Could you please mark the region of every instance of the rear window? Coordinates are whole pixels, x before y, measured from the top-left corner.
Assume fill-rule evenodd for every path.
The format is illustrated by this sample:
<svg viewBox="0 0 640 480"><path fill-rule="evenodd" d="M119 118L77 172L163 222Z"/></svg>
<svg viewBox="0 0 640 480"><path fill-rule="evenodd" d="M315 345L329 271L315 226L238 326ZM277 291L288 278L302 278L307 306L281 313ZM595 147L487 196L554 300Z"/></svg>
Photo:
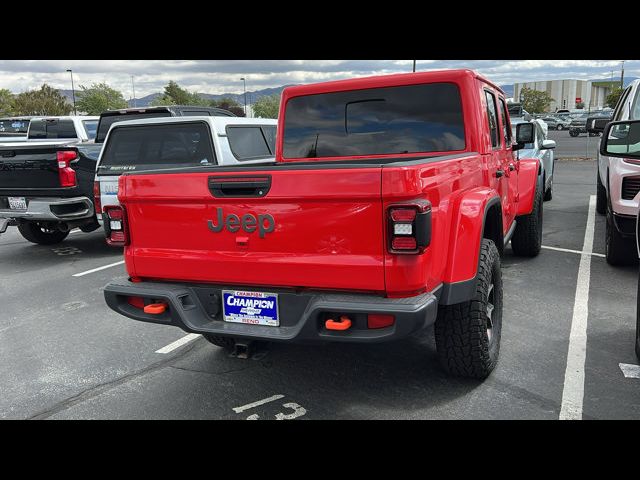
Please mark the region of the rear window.
<svg viewBox="0 0 640 480"><path fill-rule="evenodd" d="M166 111L157 111L141 113L140 112L132 113L121 113L105 115L103 114L100 120L95 138L95 143L103 143L110 128L113 123L120 121L141 119L150 118L168 117L172 116L170 112L165 110Z"/></svg>
<svg viewBox="0 0 640 480"><path fill-rule="evenodd" d="M31 122L29 133L29 139L56 139L77 138L75 127L72 120L64 120L52 119L50 120L36 120Z"/></svg>
<svg viewBox="0 0 640 480"><path fill-rule="evenodd" d="M28 132L29 120L22 120L2 119L0 122L0 135L5 136L11 136L15 135L17 136L24 135Z"/></svg>
<svg viewBox="0 0 640 480"><path fill-rule="evenodd" d="M89 139L94 139L96 136L97 128L98 124L98 120L84 120L83 123L84 127Z"/></svg>
<svg viewBox="0 0 640 480"><path fill-rule="evenodd" d="M354 156L464 150L465 146L462 108L459 89L456 85L448 83L433 83L429 84L370 89L295 97L287 102L285 117L283 154L284 158L302 158Z"/></svg>
<svg viewBox="0 0 640 480"><path fill-rule="evenodd" d="M158 169L186 166L216 165L216 161L211 142L211 135L206 124L199 122L195 123L118 127L112 132L106 145L99 168L99 173L111 175L125 171Z"/></svg>
<svg viewBox="0 0 640 480"><path fill-rule="evenodd" d="M227 136L232 153L238 161L255 159L273 156L275 147L275 126L271 127L253 126L227 126L226 129Z"/></svg>

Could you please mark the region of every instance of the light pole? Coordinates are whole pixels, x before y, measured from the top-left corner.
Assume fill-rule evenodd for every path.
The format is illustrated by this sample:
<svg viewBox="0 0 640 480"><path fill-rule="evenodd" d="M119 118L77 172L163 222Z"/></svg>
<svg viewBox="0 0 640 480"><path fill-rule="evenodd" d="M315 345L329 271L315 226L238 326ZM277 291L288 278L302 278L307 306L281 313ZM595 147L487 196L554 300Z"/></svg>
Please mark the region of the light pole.
<svg viewBox="0 0 640 480"><path fill-rule="evenodd" d="M75 98L75 91L74 87L73 74L71 69L67 69L66 71L70 73L71 77L72 89L72 95L73 101L74 115L77 115L76 105Z"/></svg>
<svg viewBox="0 0 640 480"><path fill-rule="evenodd" d="M416 68L416 60L413 60L413 71L415 74Z"/></svg>
<svg viewBox="0 0 640 480"><path fill-rule="evenodd" d="M621 63L621 78L620 85L621 91L624 87L624 83L623 85L624 77L624 65L625 61L623 60Z"/></svg>
<svg viewBox="0 0 640 480"><path fill-rule="evenodd" d="M137 107L137 103L135 94L134 81L134 76L132 75L131 74L132 92L133 106L136 107Z"/></svg>
<svg viewBox="0 0 640 480"><path fill-rule="evenodd" d="M246 81L245 77L243 77L239 80L242 80L244 85L244 108L245 118L247 115L247 100L246 85Z"/></svg>

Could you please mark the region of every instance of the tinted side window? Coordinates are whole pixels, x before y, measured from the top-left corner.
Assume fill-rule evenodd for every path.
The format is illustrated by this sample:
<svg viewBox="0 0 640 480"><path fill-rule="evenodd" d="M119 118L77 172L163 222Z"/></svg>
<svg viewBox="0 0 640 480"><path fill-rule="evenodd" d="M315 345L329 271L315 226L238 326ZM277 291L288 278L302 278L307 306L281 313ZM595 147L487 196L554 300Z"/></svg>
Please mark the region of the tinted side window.
<svg viewBox="0 0 640 480"><path fill-rule="evenodd" d="M216 161L211 142L211 136L207 124L199 123L117 127L113 131L107 144L99 168L99 172L112 175L123 171L153 169L165 167L209 165L215 165Z"/></svg>
<svg viewBox="0 0 640 480"><path fill-rule="evenodd" d="M506 107L504 100L500 97L500 110L503 129L503 137L505 140L505 145L507 148L512 145L512 141L511 128L510 124L507 120Z"/></svg>
<svg viewBox="0 0 640 480"><path fill-rule="evenodd" d="M270 126L262 126L262 131L272 154L274 154L275 150L276 136L276 125Z"/></svg>
<svg viewBox="0 0 640 480"><path fill-rule="evenodd" d="M487 111L490 133L491 137L492 147L494 148L498 146L498 126L496 109L495 98L493 94L487 91L485 91L487 106Z"/></svg>
<svg viewBox="0 0 640 480"><path fill-rule="evenodd" d="M346 157L358 156L465 150L465 141L462 108L459 89L455 84L445 83L426 84L389 87L325 93L291 98L286 105L283 139L283 154L285 158Z"/></svg>
<svg viewBox="0 0 640 480"><path fill-rule="evenodd" d="M184 111L182 112L182 116L211 116L211 113L208 111L197 111L193 110L195 111Z"/></svg>
<svg viewBox="0 0 640 480"><path fill-rule="evenodd" d="M226 132L231 150L235 157L240 161L245 160L268 157L272 155L271 151L259 126L226 126Z"/></svg>

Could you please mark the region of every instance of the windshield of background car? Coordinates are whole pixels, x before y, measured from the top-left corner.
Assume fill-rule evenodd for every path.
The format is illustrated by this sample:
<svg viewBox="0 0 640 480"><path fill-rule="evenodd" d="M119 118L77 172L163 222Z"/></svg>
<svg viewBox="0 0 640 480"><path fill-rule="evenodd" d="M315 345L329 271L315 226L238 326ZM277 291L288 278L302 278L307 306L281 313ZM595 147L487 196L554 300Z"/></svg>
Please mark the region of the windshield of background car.
<svg viewBox="0 0 640 480"><path fill-rule="evenodd" d="M636 120L640 119L640 87L636 92L635 99L634 99L630 114L630 119L632 120Z"/></svg>
<svg viewBox="0 0 640 480"><path fill-rule="evenodd" d="M151 111L142 113L138 112L134 113L123 113L104 115L101 118L98 126L98 130L95 136L95 143L103 143L110 128L113 123L120 121L142 119L147 118L170 117L171 113L168 111Z"/></svg>
<svg viewBox="0 0 640 480"><path fill-rule="evenodd" d="M10 135L14 135L19 136L27 134L29 124L29 120L23 120L1 119L0 122L0 134L5 136Z"/></svg>
<svg viewBox="0 0 640 480"><path fill-rule="evenodd" d="M98 120L83 120L83 124L86 132L90 140L94 139L96 135L98 123Z"/></svg>
<svg viewBox="0 0 640 480"><path fill-rule="evenodd" d="M283 158L339 157L465 150L465 143L462 105L458 86L450 83L426 84L379 88L327 93L290 98L286 106L284 127Z"/></svg>
<svg viewBox="0 0 640 480"><path fill-rule="evenodd" d="M202 166L217 165L211 141L211 135L207 125L202 122L192 122L194 123L143 125L116 127L110 135L98 168L98 174L105 175L116 175L128 171L137 171L188 166Z"/></svg>

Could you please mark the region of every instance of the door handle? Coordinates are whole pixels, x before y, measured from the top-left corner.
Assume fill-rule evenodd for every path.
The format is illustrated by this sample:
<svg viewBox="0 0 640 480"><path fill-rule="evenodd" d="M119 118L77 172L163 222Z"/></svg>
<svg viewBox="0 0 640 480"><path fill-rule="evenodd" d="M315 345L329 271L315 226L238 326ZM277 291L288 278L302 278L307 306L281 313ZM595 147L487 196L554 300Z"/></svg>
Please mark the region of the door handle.
<svg viewBox="0 0 640 480"><path fill-rule="evenodd" d="M514 164L512 163L509 164L509 169L510 171L514 171L516 168Z"/></svg>
<svg viewBox="0 0 640 480"><path fill-rule="evenodd" d="M496 178L502 178L500 177L504 176L504 172L505 173L504 170L497 170L495 174Z"/></svg>

